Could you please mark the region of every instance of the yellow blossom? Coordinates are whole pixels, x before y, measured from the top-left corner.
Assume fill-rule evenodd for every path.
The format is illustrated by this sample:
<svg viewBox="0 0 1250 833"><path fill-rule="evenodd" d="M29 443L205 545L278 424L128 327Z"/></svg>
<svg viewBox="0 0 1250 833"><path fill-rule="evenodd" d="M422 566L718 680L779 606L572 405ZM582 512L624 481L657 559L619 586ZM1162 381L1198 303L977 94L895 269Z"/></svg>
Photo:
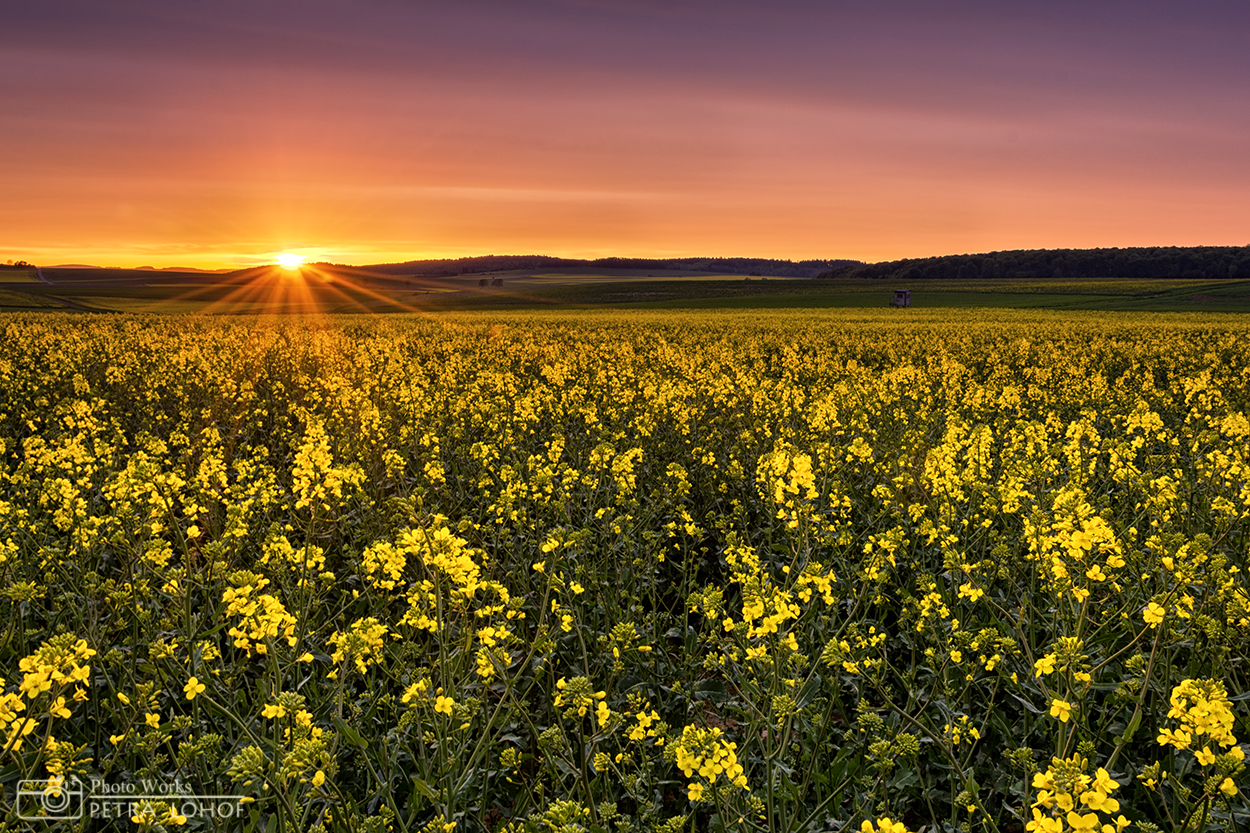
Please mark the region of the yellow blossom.
<svg viewBox="0 0 1250 833"><path fill-rule="evenodd" d="M184 692L187 700L194 700L196 696L206 690L206 685L200 682L196 676L191 676L184 687Z"/></svg>

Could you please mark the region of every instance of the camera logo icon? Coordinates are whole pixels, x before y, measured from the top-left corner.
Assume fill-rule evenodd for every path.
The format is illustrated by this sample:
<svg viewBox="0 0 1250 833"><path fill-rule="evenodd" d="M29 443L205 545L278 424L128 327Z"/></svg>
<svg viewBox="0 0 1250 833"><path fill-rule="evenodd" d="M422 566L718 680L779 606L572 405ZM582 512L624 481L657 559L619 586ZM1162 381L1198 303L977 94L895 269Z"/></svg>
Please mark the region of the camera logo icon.
<svg viewBox="0 0 1250 833"><path fill-rule="evenodd" d="M71 776L70 778L58 777L22 780L18 782L16 809L18 818L27 821L51 821L80 819L83 815L84 786L79 779Z"/></svg>

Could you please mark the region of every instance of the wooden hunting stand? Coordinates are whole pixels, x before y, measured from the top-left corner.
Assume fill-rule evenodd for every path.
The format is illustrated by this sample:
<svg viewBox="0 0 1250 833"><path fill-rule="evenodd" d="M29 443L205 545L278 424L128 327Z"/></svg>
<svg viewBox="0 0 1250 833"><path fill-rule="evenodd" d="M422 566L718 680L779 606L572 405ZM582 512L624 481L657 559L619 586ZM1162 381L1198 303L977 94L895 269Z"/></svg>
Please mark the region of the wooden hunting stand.
<svg viewBox="0 0 1250 833"><path fill-rule="evenodd" d="M890 305L892 307L910 307L910 290L895 290Z"/></svg>

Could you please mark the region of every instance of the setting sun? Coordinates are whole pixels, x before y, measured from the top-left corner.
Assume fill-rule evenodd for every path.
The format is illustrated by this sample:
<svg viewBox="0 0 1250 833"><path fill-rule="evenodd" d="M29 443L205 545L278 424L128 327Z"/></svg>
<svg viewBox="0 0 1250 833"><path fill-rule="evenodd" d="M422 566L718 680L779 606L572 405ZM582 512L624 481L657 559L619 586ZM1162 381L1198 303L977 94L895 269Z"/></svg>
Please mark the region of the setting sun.
<svg viewBox="0 0 1250 833"><path fill-rule="evenodd" d="M291 270L298 269L304 262L306 258L303 256L291 253L283 253L275 257L275 263L284 269Z"/></svg>

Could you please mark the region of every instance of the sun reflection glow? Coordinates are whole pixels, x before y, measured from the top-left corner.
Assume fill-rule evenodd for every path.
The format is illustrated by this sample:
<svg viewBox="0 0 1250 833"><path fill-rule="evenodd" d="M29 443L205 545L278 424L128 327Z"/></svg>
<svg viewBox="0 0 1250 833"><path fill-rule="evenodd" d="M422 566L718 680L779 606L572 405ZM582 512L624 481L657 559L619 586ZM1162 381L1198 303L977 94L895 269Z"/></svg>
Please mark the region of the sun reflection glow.
<svg viewBox="0 0 1250 833"><path fill-rule="evenodd" d="M279 266L287 270L294 270L299 269L306 259L304 256L299 255L292 253L281 253L275 257L274 261Z"/></svg>

